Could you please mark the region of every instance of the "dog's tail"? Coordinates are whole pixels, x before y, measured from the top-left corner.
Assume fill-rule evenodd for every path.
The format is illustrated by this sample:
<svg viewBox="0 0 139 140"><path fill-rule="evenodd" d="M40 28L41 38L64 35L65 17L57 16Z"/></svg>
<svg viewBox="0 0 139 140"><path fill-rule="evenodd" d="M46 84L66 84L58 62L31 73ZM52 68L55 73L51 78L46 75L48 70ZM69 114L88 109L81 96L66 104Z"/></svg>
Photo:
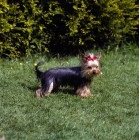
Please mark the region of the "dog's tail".
<svg viewBox="0 0 139 140"><path fill-rule="evenodd" d="M35 70L37 78L37 79L41 79L41 76L43 72L39 70L39 66L43 64L42 60L41 62L40 62L35 66Z"/></svg>

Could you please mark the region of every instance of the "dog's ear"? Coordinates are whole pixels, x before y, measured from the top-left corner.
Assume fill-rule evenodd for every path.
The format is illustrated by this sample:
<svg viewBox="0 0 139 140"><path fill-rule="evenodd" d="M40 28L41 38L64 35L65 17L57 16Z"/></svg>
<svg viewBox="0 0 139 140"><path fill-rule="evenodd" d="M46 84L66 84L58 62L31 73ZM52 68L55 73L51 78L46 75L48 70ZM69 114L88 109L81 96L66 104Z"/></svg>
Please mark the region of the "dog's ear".
<svg viewBox="0 0 139 140"><path fill-rule="evenodd" d="M99 61L102 55L101 51L98 55L98 59Z"/></svg>
<svg viewBox="0 0 139 140"><path fill-rule="evenodd" d="M81 61L83 61L84 63L85 59L85 54L81 52L79 52L79 54Z"/></svg>
<svg viewBox="0 0 139 140"><path fill-rule="evenodd" d="M80 53L81 61L84 62L86 61L86 57L84 53Z"/></svg>

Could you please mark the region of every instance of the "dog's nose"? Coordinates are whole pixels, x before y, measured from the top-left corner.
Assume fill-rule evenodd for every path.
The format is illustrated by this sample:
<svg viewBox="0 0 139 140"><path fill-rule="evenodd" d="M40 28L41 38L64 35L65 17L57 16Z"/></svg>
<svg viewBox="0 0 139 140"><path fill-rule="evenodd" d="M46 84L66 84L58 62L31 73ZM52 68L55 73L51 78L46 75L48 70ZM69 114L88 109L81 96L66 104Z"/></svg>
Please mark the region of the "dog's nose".
<svg viewBox="0 0 139 140"><path fill-rule="evenodd" d="M93 70L93 74L96 74L96 70Z"/></svg>

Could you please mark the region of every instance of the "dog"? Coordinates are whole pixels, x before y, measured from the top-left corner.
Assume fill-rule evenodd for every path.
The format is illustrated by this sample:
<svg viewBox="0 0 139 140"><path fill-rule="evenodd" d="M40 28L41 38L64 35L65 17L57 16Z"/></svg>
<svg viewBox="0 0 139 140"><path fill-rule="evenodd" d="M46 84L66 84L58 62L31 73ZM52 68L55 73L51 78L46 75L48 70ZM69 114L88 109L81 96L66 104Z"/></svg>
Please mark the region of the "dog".
<svg viewBox="0 0 139 140"><path fill-rule="evenodd" d="M76 94L76 95L80 96L84 98L87 97L92 96L91 92L89 88L90 87L94 77L101 74L100 65L100 60L101 54L97 55L95 55L90 53L86 55L82 54L81 55L81 66L71 67L66 67L52 68L43 72L39 70L39 66L42 65L42 62L39 62L35 67L36 74L37 78L41 81L41 85L42 87L40 89L36 90L36 97L50 96L50 93L55 92L61 87L67 86L72 87L73 87Z"/></svg>

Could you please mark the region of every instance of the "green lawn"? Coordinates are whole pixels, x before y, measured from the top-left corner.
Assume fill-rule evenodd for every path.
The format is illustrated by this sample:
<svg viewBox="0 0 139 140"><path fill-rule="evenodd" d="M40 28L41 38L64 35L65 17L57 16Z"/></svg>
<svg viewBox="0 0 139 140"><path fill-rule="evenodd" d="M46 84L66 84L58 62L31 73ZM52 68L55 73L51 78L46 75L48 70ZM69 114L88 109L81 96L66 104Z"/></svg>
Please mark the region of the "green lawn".
<svg viewBox="0 0 139 140"><path fill-rule="evenodd" d="M41 61L45 62L40 69L45 70L53 67L70 66L75 66L79 64L79 56L74 57L56 58L48 59L43 56L33 56L29 58L25 58L14 60L0 60L0 136L5 136L7 140L139 140L139 56L133 52L119 52L108 52L106 53L102 52L101 62L103 75L94 79L94 85L90 88L94 96L84 99L67 93L72 93L72 91L63 89L57 94L52 94L48 97L37 99L34 97L35 91L41 84L37 82L34 70L34 63Z"/></svg>

